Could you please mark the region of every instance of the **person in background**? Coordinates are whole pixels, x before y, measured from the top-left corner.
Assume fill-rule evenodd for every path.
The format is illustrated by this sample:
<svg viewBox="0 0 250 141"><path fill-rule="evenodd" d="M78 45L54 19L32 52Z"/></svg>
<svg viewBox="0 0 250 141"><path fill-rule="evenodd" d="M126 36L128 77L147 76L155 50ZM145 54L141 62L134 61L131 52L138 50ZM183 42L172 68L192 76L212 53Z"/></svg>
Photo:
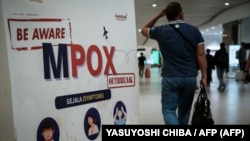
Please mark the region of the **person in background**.
<svg viewBox="0 0 250 141"><path fill-rule="evenodd" d="M249 72L250 66L250 53L249 53L247 58L244 70L244 83L249 83L250 81L250 70Z"/></svg>
<svg viewBox="0 0 250 141"><path fill-rule="evenodd" d="M143 77L145 69L146 59L146 58L142 52L141 52L139 57L138 58L139 74L140 75L138 76Z"/></svg>
<svg viewBox="0 0 250 141"><path fill-rule="evenodd" d="M211 81L212 83L212 70L216 69L215 68L214 56L210 54L210 49L206 49L206 53L207 65L207 85L209 88Z"/></svg>
<svg viewBox="0 0 250 141"><path fill-rule="evenodd" d="M217 75L217 77L219 81L219 85L218 90L223 91L224 91L224 90L226 86L225 82L224 81L224 76L225 72L228 72L229 70L229 65L228 61L229 59L228 54L225 47L225 43L223 42L221 43L220 44L220 49L217 51L216 52L214 58L215 56L215 63Z"/></svg>
<svg viewBox="0 0 250 141"><path fill-rule="evenodd" d="M241 44L240 48L237 52L236 56L237 60L238 58L240 71L243 71L245 67L247 57L246 59L246 52L245 43L243 42L241 42Z"/></svg>
<svg viewBox="0 0 250 141"><path fill-rule="evenodd" d="M189 122L190 113L197 84L198 68L200 69L201 73L200 87L205 87L207 84L207 65L204 46L204 40L198 28L189 24L184 21L184 14L180 3L176 2L170 2L165 9L164 9L146 24L142 29L141 34L146 37L157 41L161 53L163 58L163 62L161 74L162 79L161 82L161 101L163 118L166 125L187 125ZM190 40L195 47L195 49L191 48L175 30L171 25L177 27L180 32ZM170 24L154 26L157 21L165 15Z"/></svg>

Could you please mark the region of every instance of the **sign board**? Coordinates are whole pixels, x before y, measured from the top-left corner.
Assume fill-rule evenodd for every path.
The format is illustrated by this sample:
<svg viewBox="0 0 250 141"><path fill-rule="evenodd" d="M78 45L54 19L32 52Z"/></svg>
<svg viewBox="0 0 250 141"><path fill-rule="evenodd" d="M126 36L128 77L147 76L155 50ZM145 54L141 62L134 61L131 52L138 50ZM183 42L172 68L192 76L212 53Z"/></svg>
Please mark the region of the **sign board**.
<svg viewBox="0 0 250 141"><path fill-rule="evenodd" d="M15 135L16 140L21 141L29 141L33 140L41 141L45 138L52 138L56 141L85 140L101 140L101 128L103 124L138 124L139 108L139 92L137 78L137 57L134 2L133 0L90 0L51 0L47 1L43 0L3 0L2 5L6 40L10 71L13 112Z"/></svg>

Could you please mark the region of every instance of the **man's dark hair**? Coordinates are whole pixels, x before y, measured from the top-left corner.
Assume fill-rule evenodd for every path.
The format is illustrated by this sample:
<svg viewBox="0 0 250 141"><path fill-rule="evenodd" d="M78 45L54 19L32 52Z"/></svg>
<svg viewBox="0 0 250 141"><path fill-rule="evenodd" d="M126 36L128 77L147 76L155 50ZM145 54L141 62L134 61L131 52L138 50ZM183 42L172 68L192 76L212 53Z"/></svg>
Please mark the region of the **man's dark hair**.
<svg viewBox="0 0 250 141"><path fill-rule="evenodd" d="M182 8L180 4L181 3L176 2L172 2L168 4L166 8L166 16L169 21L175 20L179 13L182 12Z"/></svg>
<svg viewBox="0 0 250 141"><path fill-rule="evenodd" d="M222 42L220 44L220 49L224 50L225 48L225 44L226 43Z"/></svg>
<svg viewBox="0 0 250 141"><path fill-rule="evenodd" d="M209 53L210 53L210 49L206 49L206 52Z"/></svg>

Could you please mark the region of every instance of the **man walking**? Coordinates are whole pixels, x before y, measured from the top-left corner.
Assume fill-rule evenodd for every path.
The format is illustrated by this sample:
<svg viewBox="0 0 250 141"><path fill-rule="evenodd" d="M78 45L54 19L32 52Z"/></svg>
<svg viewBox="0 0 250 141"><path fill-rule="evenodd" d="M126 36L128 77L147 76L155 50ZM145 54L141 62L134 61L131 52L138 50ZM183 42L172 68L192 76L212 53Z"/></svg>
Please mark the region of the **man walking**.
<svg viewBox="0 0 250 141"><path fill-rule="evenodd" d="M223 42L221 43L220 44L220 48L217 52L216 50L215 57L215 63L216 67L217 77L219 81L219 85L218 90L223 91L224 91L224 90L226 86L225 82L224 81L224 76L225 72L228 72L229 70L229 62L228 64L229 59L228 54L225 47L225 43Z"/></svg>
<svg viewBox="0 0 250 141"><path fill-rule="evenodd" d="M145 68L146 58L142 52L141 52L139 57L138 58L139 74L140 75L138 76L143 77Z"/></svg>
<svg viewBox="0 0 250 141"><path fill-rule="evenodd" d="M163 63L161 75L162 79L161 83L162 87L161 94L162 112L165 124L170 125L170 124L179 125L179 124L186 125L188 124L194 96L197 83L198 68L200 69L201 73L200 87L206 87L207 83L207 65L205 52L204 45L204 40L198 28L184 22L184 14L181 5L177 2L170 2L165 9L164 9L145 25L142 29L142 35L149 38L153 39L157 41L163 58ZM168 21L170 25L166 24L158 26L154 26L157 21L165 15ZM191 47L174 28L175 28L192 43L194 47Z"/></svg>

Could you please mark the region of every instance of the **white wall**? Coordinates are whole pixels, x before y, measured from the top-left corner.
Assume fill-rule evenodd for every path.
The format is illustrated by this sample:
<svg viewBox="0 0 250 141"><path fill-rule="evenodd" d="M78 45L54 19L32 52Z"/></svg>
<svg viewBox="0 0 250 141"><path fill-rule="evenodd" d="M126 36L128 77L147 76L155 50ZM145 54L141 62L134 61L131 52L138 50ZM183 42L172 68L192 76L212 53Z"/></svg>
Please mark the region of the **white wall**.
<svg viewBox="0 0 250 141"><path fill-rule="evenodd" d="M224 30L221 28L223 28L221 24L219 25L213 27L215 28L209 28L209 30L213 30L212 32L208 32L205 30L202 31L202 34L205 41L205 47L210 49L211 51L216 50L218 50L220 48L220 44L222 41L223 33L221 33L219 32ZM213 53L212 51L211 53Z"/></svg>

